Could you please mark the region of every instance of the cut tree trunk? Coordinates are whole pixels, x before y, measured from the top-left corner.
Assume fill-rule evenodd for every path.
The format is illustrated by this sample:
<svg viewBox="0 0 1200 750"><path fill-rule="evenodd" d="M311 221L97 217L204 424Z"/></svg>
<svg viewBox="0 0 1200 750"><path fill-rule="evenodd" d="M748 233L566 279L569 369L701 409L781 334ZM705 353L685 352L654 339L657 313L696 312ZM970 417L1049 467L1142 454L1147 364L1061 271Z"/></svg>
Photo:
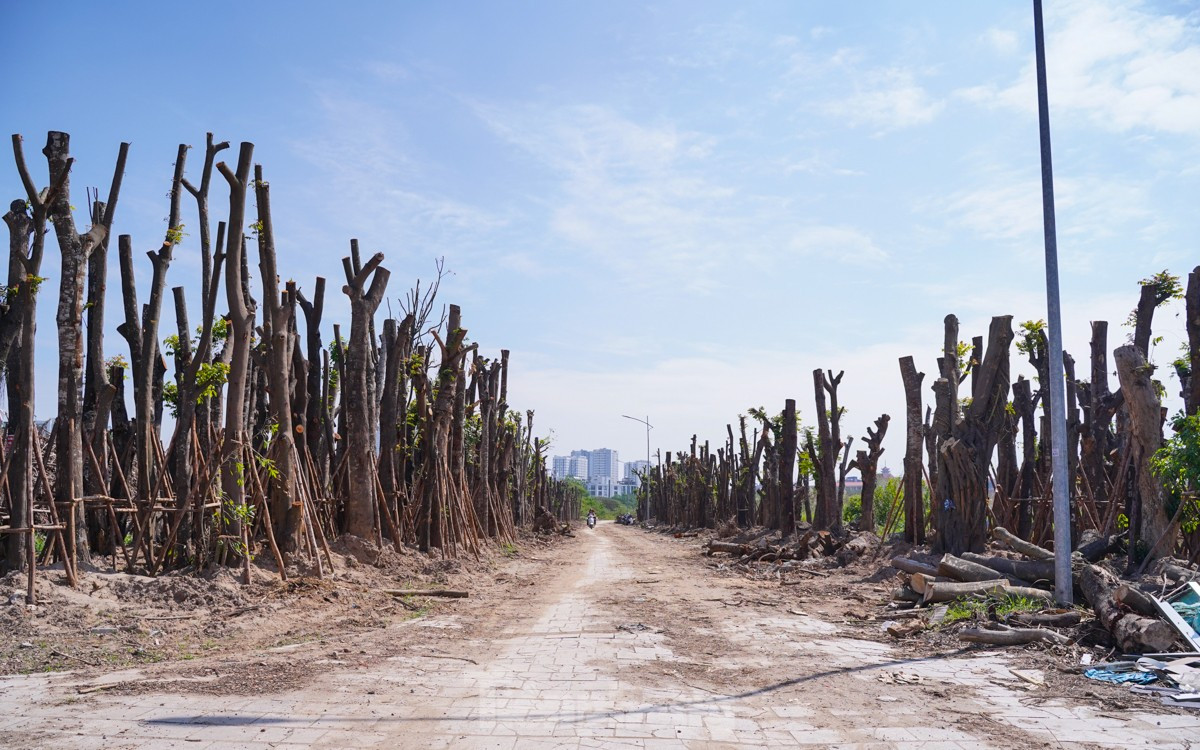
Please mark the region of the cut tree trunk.
<svg viewBox="0 0 1200 750"><path fill-rule="evenodd" d="M1028 582L1049 581L1054 581L1054 560L1041 560L1035 561L1017 560L1001 557L983 555L967 552L961 556L964 560L993 569L1006 576L1014 577Z"/></svg>
<svg viewBox="0 0 1200 750"><path fill-rule="evenodd" d="M993 645L1022 645L1037 642L1042 642L1054 645L1066 645L1071 642L1069 638L1054 631L1037 628L1009 628L1005 627L1001 629L985 629L979 628L965 629L958 634L961 639L969 642Z"/></svg>
<svg viewBox="0 0 1200 750"><path fill-rule="evenodd" d="M920 387L925 374L917 371L911 355L899 359L906 401L906 450L904 458L903 493L905 514L904 539L912 544L925 544L924 504L922 486L922 467L923 429Z"/></svg>
<svg viewBox="0 0 1200 750"><path fill-rule="evenodd" d="M1095 565L1086 565L1080 572L1079 585L1101 623L1113 636L1120 648L1127 653L1163 652L1172 650L1179 636L1172 626L1161 620L1141 616L1120 605L1116 598L1116 593L1121 585L1114 575Z"/></svg>
<svg viewBox="0 0 1200 750"><path fill-rule="evenodd" d="M244 454L246 393L249 370L250 347L254 316L249 307L243 288L246 263L244 238L245 204L254 146L248 142L242 142L235 173L223 161L217 165L219 170L228 183L230 191L230 206L226 240L226 295L229 313L228 338L225 349L230 352L222 459L221 487L227 502L240 511L246 506L242 460ZM243 526L235 520L229 531L236 537L243 537ZM249 583L248 555L242 555L246 562L243 572L245 583Z"/></svg>
<svg viewBox="0 0 1200 750"><path fill-rule="evenodd" d="M1130 428L1129 439L1133 457L1132 463L1136 477L1136 490L1140 498L1141 524L1139 529L1131 528L1131 551L1137 549L1137 540L1145 542L1149 557L1168 556L1174 551L1177 529L1170 522L1161 481L1151 468L1151 459L1162 443L1161 420L1161 403L1151 378L1153 369L1136 345L1126 345L1115 350L1114 357L1124 399L1129 414Z"/></svg>
<svg viewBox="0 0 1200 750"><path fill-rule="evenodd" d="M347 430L349 492L346 505L346 533L372 540L376 535L377 506L375 444L372 439L375 429L370 423L373 410L368 402L373 389L367 381L372 370L369 361L371 354L370 323L382 299L391 273L380 265L385 257L378 252L355 274L351 258L343 258L343 264L347 282L343 289L351 304L351 331L346 353L346 380L344 389ZM366 287L368 278L372 282Z"/></svg>
<svg viewBox="0 0 1200 750"><path fill-rule="evenodd" d="M1053 552L1033 543L1024 540L1002 527L994 527L991 532L992 538L1006 544L1014 550L1035 560L1053 560L1055 556Z"/></svg>
<svg viewBox="0 0 1200 750"><path fill-rule="evenodd" d="M949 601L959 598L976 595L1001 596L1019 596L1031 599L1049 601L1053 600L1053 593L1045 590L1011 585L1007 580L997 578L993 581L928 583L922 599L926 603L933 603Z"/></svg>
<svg viewBox="0 0 1200 750"><path fill-rule="evenodd" d="M893 557L890 562L891 566L901 571L913 574L917 573L934 576L939 575L939 570L937 566L930 565L902 557Z"/></svg>
<svg viewBox="0 0 1200 750"><path fill-rule="evenodd" d="M1019 586L1028 582L1004 574L990 567L946 553L939 563L936 570L938 574L958 580L968 582L991 581L1002 577Z"/></svg>

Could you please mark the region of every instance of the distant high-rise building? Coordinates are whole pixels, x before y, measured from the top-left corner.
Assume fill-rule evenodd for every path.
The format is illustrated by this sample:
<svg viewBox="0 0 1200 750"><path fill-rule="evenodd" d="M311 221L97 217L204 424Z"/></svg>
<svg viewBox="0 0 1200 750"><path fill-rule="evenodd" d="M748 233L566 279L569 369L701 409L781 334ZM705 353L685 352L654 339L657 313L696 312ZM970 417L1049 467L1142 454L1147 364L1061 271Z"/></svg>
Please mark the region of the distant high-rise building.
<svg viewBox="0 0 1200 750"><path fill-rule="evenodd" d="M553 456L551 460L551 475L554 479L561 480L569 476L569 465L570 457L566 456Z"/></svg>
<svg viewBox="0 0 1200 750"><path fill-rule="evenodd" d="M572 455L568 461L568 476L573 477L585 482L589 479L590 463L589 457L584 455Z"/></svg>
<svg viewBox="0 0 1200 750"><path fill-rule="evenodd" d="M619 458L618 451L604 448L589 451L589 480L605 478L615 483L620 479L619 472Z"/></svg>
<svg viewBox="0 0 1200 750"><path fill-rule="evenodd" d="M574 451L568 456L553 456L551 460L551 477L560 480L570 477L577 478L585 483L589 478L589 457L587 451Z"/></svg>
<svg viewBox="0 0 1200 750"><path fill-rule="evenodd" d="M573 450L568 456L553 456L550 461L550 472L552 477L561 480L571 476L586 483L593 495L601 497L610 497L620 492L618 484L627 482L631 479L637 482L636 477L631 477L629 466L642 467L647 465L647 461L637 461L627 464L620 461L618 451L604 448L594 450Z"/></svg>

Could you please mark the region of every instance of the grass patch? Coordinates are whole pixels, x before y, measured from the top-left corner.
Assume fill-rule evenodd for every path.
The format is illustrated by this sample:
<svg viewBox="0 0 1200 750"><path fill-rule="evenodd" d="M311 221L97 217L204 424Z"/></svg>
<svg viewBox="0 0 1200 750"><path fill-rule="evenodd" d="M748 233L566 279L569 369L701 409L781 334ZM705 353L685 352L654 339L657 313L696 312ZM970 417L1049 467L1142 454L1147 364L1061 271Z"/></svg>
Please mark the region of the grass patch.
<svg viewBox="0 0 1200 750"><path fill-rule="evenodd" d="M966 620L972 619L977 615L987 615L987 601L982 599L958 599L949 603L946 615L942 622L943 626Z"/></svg>
<svg viewBox="0 0 1200 750"><path fill-rule="evenodd" d="M633 514L636 510L637 500L635 495L622 495L610 498L588 497L581 501L580 518L586 518L589 510L595 511L597 516L600 520L614 520L618 515Z"/></svg>
<svg viewBox="0 0 1200 750"><path fill-rule="evenodd" d="M1002 598L996 608L996 615L1003 618L1015 613L1022 612L1040 612L1045 606L1045 602L1039 600L1017 595L1009 595Z"/></svg>
<svg viewBox="0 0 1200 750"><path fill-rule="evenodd" d="M1045 602L1018 595L1006 595L1002 597L978 597L957 599L949 603L946 615L942 622L943 626L959 622L978 618L985 619L992 615L1000 620L1018 612L1039 612L1045 607Z"/></svg>

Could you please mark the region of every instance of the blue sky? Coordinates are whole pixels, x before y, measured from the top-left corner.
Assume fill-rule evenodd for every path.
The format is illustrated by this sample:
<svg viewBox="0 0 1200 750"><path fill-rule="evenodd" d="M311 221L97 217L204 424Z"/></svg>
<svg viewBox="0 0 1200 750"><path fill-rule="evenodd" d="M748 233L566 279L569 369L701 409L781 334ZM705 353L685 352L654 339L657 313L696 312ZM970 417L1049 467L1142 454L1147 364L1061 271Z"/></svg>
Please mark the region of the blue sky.
<svg viewBox="0 0 1200 750"><path fill-rule="evenodd" d="M318 273L329 277L328 322L347 319L338 263L352 237L387 256L393 302L442 255L454 274L443 286L443 301L461 303L469 333L487 350L512 349L511 403L537 411L536 427L554 430L554 452L608 446L633 459L644 453L644 433L620 413L650 414L656 448L683 449L693 432L720 442L727 422L751 405L777 410L790 395L812 423L812 368L844 369L845 432L856 435L882 411L895 419L885 462L901 462L903 398L896 359L911 353L931 383L945 313L959 315L964 339L985 332L989 316L1045 317L1030 3L680 3L353 3L206 3L201 11L172 3L26 3L9 9L0 37L0 59L11 81L23 81L3 118L8 131L23 133L33 162L50 128L72 133L77 206L85 185L107 185L119 141L133 143L116 229L147 251L162 241L175 145L192 143L191 174L200 168L205 131L232 142L252 140L271 185L282 273L309 287ZM1066 347L1083 361L1092 319L1111 321L1110 346L1120 344L1138 280L1164 268L1184 274L1199 261L1196 201L1200 177L1200 10L1196 2L1046 2ZM39 339L39 413L53 410L54 309L43 303ZM167 283L188 285L193 318L199 313L195 236L180 246ZM1174 308L1160 312L1158 360L1168 362L1184 338ZM10 166L0 179L13 198L22 191ZM114 260L109 322L119 315ZM44 272L57 285L57 256L49 251ZM115 333L106 343L111 354L125 351Z"/></svg>

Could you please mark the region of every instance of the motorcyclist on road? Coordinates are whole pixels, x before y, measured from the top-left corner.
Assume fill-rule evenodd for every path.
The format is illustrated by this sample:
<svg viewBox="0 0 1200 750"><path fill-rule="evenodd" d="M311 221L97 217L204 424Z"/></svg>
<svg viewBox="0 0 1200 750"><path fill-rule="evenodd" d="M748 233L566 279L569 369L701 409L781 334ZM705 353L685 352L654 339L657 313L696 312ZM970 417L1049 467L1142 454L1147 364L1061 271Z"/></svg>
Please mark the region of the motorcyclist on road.
<svg viewBox="0 0 1200 750"><path fill-rule="evenodd" d="M594 510L589 510L587 517L587 524L589 528L594 527L597 521L597 517Z"/></svg>

